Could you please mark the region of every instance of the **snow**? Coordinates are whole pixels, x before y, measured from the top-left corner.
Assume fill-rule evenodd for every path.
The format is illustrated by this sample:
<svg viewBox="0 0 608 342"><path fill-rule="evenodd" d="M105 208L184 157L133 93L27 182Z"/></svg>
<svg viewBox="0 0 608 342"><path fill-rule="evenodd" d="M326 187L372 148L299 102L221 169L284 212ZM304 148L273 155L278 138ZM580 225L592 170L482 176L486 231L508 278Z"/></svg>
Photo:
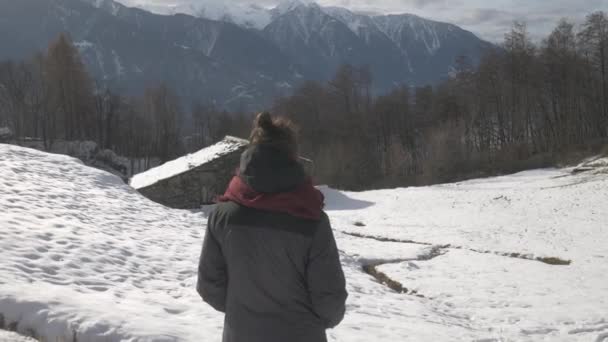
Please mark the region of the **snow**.
<svg viewBox="0 0 608 342"><path fill-rule="evenodd" d="M89 48L93 48L94 46L94 44L89 41L85 40L77 42L74 42L74 46L75 46L82 51L87 49Z"/></svg>
<svg viewBox="0 0 608 342"><path fill-rule="evenodd" d="M578 173L583 172L604 173L608 173L608 157L602 155L591 158L584 161L579 165L573 168L573 172ZM1 137L1 132L0 135Z"/></svg>
<svg viewBox="0 0 608 342"><path fill-rule="evenodd" d="M271 10L273 17L281 16L298 8L299 7L307 7L313 5L317 5L317 3L311 0L282 0Z"/></svg>
<svg viewBox="0 0 608 342"><path fill-rule="evenodd" d="M184 341L203 341L207 335L221 336L222 318L203 304L194 291L196 266L205 220L202 214L167 209L144 198L113 175L85 166L76 159L8 145L0 145L0 254L0 310L7 323L18 321L21 333L31 329L49 341L71 341L75 330L79 341L173 341L175 336Z"/></svg>
<svg viewBox="0 0 608 342"><path fill-rule="evenodd" d="M136 175L131 179L130 184L134 189L142 189L158 182L181 174L224 155L232 153L249 143L242 139L231 137L226 137L225 139L212 146L203 149L195 153L187 155Z"/></svg>
<svg viewBox="0 0 608 342"><path fill-rule="evenodd" d="M199 5L197 15L208 19L228 21L244 27L251 28L262 29L268 25L271 20L271 13L266 9L253 4L237 4L231 3L228 5L224 2L220 4L215 4L212 2L208 2Z"/></svg>
<svg viewBox="0 0 608 342"><path fill-rule="evenodd" d="M530 171L512 175L436 186L351 193L322 187L339 248L350 294L345 320L337 329L327 331L330 341L604 341L608 335L608 174L588 171L574 174L568 168ZM201 301L195 291L196 271L208 210L195 212L169 209L150 201L112 175L83 165L75 159L0 143L0 311L7 323L18 322L19 333L31 331L48 341L106 341L220 341L223 317ZM397 293L363 271L362 265L376 265L376 269L408 289L407 293ZM570 265L551 265L532 258L551 257L572 261Z"/></svg>
<svg viewBox="0 0 608 342"><path fill-rule="evenodd" d="M435 301L445 303L446 307L440 311L446 315L456 315L467 318L471 325L480 329L491 327L487 337L498 339L507 335L516 340L552 341L563 340L592 340L594 331L587 330L599 326L607 330L608 286L606 259L586 260L576 259L577 267L562 267L549 265L539 262L479 253L455 249L431 260L382 265L379 270L393 279Z"/></svg>
<svg viewBox="0 0 608 342"><path fill-rule="evenodd" d="M248 89L246 85L240 84L242 85L237 85L232 88L231 91L234 95L230 98L224 101L224 104L227 104L235 102L244 99L253 99L254 95L252 94L252 90Z"/></svg>
<svg viewBox="0 0 608 342"><path fill-rule="evenodd" d="M584 174L574 177L565 171L548 169L526 172L507 176L429 187L367 192L363 194L342 194L352 199L375 203L374 207L346 212L349 221L357 220L366 223L366 227L348 226L347 232L397 239L408 239L439 244L448 244L501 252L515 252L537 256L560 256L565 259L576 258L581 249L602 254L605 250L596 240L599 235L607 232L602 223L608 222L608 194L605 190L606 183L605 176ZM365 218L373 213L373 221L369 223Z"/></svg>
<svg viewBox="0 0 608 342"><path fill-rule="evenodd" d="M124 70L125 70L120 58L114 49L113 51L112 49L112 55L114 63L114 65L117 77L118 76L123 76L124 74Z"/></svg>
<svg viewBox="0 0 608 342"><path fill-rule="evenodd" d="M278 82L274 84L277 88L290 89L294 87L288 82Z"/></svg>
<svg viewBox="0 0 608 342"><path fill-rule="evenodd" d="M445 33L453 30L454 26L424 19L411 14L385 15L370 12L352 11L343 7L331 6L326 2L318 2L311 0L282 0L275 3L274 7L248 2L235 3L218 0L194 1L184 0L162 3L149 0L120 0L124 5L141 8L158 14L169 15L181 13L208 19L233 23L245 28L262 30L278 18L287 13L298 11L296 18L291 24L294 30L299 33L304 41L308 42L313 31L323 36L327 35L323 31L322 13L342 22L354 33L367 41L370 34L379 31L398 46L409 63L408 53L406 43L410 40L403 37L413 37L417 41L424 44L427 54L433 56L441 47L442 41L448 38ZM210 38L210 48L204 49L210 57L215 38ZM318 9L315 15L311 15L310 9Z"/></svg>
<svg viewBox="0 0 608 342"><path fill-rule="evenodd" d="M358 13L353 12L347 9L340 7L333 7L323 7L323 11L327 14L331 16L345 24L352 32L358 36L363 37L370 32L370 29L379 30L377 26L373 21L369 15Z"/></svg>
<svg viewBox="0 0 608 342"><path fill-rule="evenodd" d="M156 3L144 0L119 0L126 6L139 8L163 15L185 14L213 20L230 22L243 27L261 30L267 26L276 18L301 7L319 6L316 2L311 0L284 0L277 2L275 6L270 7L266 7L253 3L231 3L223 1L203 1L195 2L183 1L171 2L164 4ZM350 11L344 9L342 10L350 13ZM331 10L327 8L328 14Z"/></svg>
<svg viewBox="0 0 608 342"><path fill-rule="evenodd" d="M272 34L278 38L275 39L285 39L285 32L291 32L295 34L296 38L308 45L312 37L328 37L332 35L332 24L336 19L325 14L320 6L313 2L306 2L296 0L292 1L287 1L280 4L275 8L271 10L274 22L279 24L272 27ZM332 42L326 41L328 50L336 49Z"/></svg>
<svg viewBox="0 0 608 342"><path fill-rule="evenodd" d="M120 176L126 177L128 175L139 170L137 163L133 164L134 170L131 170L131 164L129 159L124 157L119 156L111 150L104 149L100 149L96 142L90 141L73 141L55 140L47 150L43 141L39 139L26 138L24 141L20 141L18 145L26 147L58 154L65 154L79 159L89 165L112 172ZM152 165L158 165L158 161L154 159L150 161Z"/></svg>
<svg viewBox="0 0 608 342"><path fill-rule="evenodd" d="M339 247L342 251L362 264L372 264L388 262L400 262L425 258L432 254L433 246L427 246L411 244L405 244L394 242L384 242L360 238L337 232L336 239L340 241Z"/></svg>
<svg viewBox="0 0 608 342"><path fill-rule="evenodd" d="M55 140L50 148L50 152L60 154L66 154L82 160L94 159L99 149L97 143L90 141L75 141ZM21 143L25 147L33 148L40 150L44 150L44 141L40 139L27 138Z"/></svg>
<svg viewBox="0 0 608 342"><path fill-rule="evenodd" d="M113 16L117 16L120 11L120 7L117 3L112 0L88 0L89 3L98 8L103 8L104 6L109 8Z"/></svg>
<svg viewBox="0 0 608 342"><path fill-rule="evenodd" d="M402 246L441 246L441 252L427 260L399 260L393 255L384 256L387 263L376 268L410 290L414 290L439 306L434 315L441 317L458 317L475 339L529 341L604 341L601 334L608 333L608 227L608 174L593 171L572 175L569 170L548 169L525 172L507 176L430 187L375 191L363 193L345 193L327 189L332 223L343 234L365 236L374 251L377 244L396 243L377 241L384 239L411 241ZM572 262L569 266L557 266L530 259L550 257ZM599 170L605 165L600 158L591 163Z"/></svg>
<svg viewBox="0 0 608 342"><path fill-rule="evenodd" d="M154 13L165 15L184 14L215 20L231 22L249 28L262 29L270 23L271 19L271 14L269 10L256 4L238 3L230 3L223 1L201 1L195 2L179 1L163 3L138 0L120 0L120 2L129 7L135 7L150 11Z"/></svg>
<svg viewBox="0 0 608 342"><path fill-rule="evenodd" d="M399 15L380 15L372 17L378 28L401 49L403 53L407 54L404 38L406 36L413 36L414 40L422 42L425 46L427 54L433 56L441 47L441 43L442 39L448 39L445 35L445 31L449 31L453 25L438 22L426 19L410 14L401 14Z"/></svg>
<svg viewBox="0 0 608 342"><path fill-rule="evenodd" d="M7 331L4 331L0 330L0 342L36 342L33 339L21 336L15 333Z"/></svg>

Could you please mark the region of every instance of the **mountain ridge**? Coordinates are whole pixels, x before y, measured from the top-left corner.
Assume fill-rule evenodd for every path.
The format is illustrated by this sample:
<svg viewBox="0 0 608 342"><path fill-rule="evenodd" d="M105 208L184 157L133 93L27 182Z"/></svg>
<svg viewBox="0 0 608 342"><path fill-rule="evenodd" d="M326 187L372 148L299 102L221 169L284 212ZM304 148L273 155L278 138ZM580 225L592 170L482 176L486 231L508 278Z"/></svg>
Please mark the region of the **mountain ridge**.
<svg viewBox="0 0 608 342"><path fill-rule="evenodd" d="M79 49L88 68L97 80L131 94L140 94L146 86L165 81L174 89L186 103L203 102L230 109L260 109L271 104L276 96L286 95L305 80L325 81L331 78L341 64L368 65L374 78L374 93L383 93L400 84L418 85L432 84L446 78L458 56L466 54L474 61L478 60L483 49L493 45L454 25L430 21L412 15L390 16L369 16L342 9L324 8L313 2L292 1L272 10L270 23L261 30L236 24L228 20L215 20L184 14L160 15L138 8L129 7L112 0L22 0L0 3L0 39L6 43L0 49L0 59L24 59L45 48L60 32L68 32Z"/></svg>

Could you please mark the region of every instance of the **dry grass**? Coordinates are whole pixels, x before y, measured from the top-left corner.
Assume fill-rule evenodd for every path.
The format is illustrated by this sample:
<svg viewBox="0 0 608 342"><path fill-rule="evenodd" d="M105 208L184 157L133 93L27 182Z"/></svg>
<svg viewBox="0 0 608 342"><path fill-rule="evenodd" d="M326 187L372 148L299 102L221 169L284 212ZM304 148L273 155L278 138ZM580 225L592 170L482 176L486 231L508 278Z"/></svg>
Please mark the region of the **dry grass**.
<svg viewBox="0 0 608 342"><path fill-rule="evenodd" d="M392 279L385 274L377 270L376 265L364 265L363 268L364 272L368 273L378 280L381 284L385 285L393 290L398 293L407 293L408 289L406 288L400 283Z"/></svg>
<svg viewBox="0 0 608 342"><path fill-rule="evenodd" d="M537 260L550 265L562 266L566 266L571 264L573 262L570 260L566 260L554 257L539 257L535 259Z"/></svg>
<svg viewBox="0 0 608 342"><path fill-rule="evenodd" d="M363 271L368 274L372 276L380 283L388 287L394 291L401 294L405 294L415 296L421 298L426 298L424 295L420 294L415 290L409 290L405 287L399 282L392 279L384 273L377 270L377 265L363 265Z"/></svg>

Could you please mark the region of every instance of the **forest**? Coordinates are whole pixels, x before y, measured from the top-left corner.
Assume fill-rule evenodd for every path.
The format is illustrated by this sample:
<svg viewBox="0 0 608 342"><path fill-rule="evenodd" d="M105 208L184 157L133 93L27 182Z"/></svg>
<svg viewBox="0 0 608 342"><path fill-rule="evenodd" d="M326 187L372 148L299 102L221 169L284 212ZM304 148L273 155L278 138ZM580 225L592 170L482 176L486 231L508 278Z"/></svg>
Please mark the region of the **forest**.
<svg viewBox="0 0 608 342"><path fill-rule="evenodd" d="M314 161L314 177L316 182L341 189L360 190L388 187L432 184L548 166L567 161L571 155L581 156L599 151L608 141L608 15L601 11L590 14L581 26L561 20L547 38L537 43L532 40L524 23L515 22L498 48L487 50L477 66L465 57L458 58L449 77L435 85L416 87L404 83L389 93L378 96L372 94L373 75L367 66L343 65L329 82L308 81L298 87L290 96L277 98L270 112L289 117L300 127L300 154ZM161 83L151 85L141 96L127 96L92 79L68 35L63 34L51 43L47 50L23 61L0 61L0 127L9 127L18 143L27 139L40 139L48 150L57 141L92 141L147 168L212 144L228 134L247 137L253 113L233 113L202 103L184 104L170 88Z"/></svg>

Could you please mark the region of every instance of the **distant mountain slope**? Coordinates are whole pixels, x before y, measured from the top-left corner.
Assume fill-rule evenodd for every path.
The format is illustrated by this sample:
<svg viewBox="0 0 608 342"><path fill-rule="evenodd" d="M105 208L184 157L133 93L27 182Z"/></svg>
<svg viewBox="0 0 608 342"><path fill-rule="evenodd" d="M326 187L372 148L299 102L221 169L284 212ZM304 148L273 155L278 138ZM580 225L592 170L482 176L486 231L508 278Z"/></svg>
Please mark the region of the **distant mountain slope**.
<svg viewBox="0 0 608 342"><path fill-rule="evenodd" d="M332 73L341 64L347 62L358 64L364 63L366 58L371 53L360 39L340 21L333 17L328 15L316 4L299 6L275 18L263 31L264 36L272 41L297 64L303 66L307 76L317 79L321 79Z"/></svg>
<svg viewBox="0 0 608 342"><path fill-rule="evenodd" d="M140 93L145 86L165 80L186 100L199 99L216 103L220 106L245 106L251 103L262 104L268 103L277 86L287 81L292 73L289 66L289 59L282 55L279 49L255 32L229 23L209 20L185 15L161 16L138 9L128 8L110 0L97 1L98 8L80 0L21 0L0 2L0 40L4 42L0 48L0 58L25 58L42 49L61 32L68 32L82 53L86 63L97 79L133 93Z"/></svg>
<svg viewBox="0 0 608 342"><path fill-rule="evenodd" d="M61 32L68 32L83 55L86 64L97 80L133 94L141 93L145 87L165 80L188 104L198 100L233 109L256 109L270 104L275 96L289 93L302 80L326 80L331 78L340 64L369 65L373 74L376 93L385 91L398 84L408 83L414 85L433 83L445 78L459 55L469 55L473 61L478 59L482 49L492 45L453 25L435 22L410 15L390 16L374 16L359 14L340 8L324 8L309 1L290 0L271 10L252 9L257 19L249 23L236 16L225 15L220 17L221 9L213 15L223 20L204 19L205 8L197 10L198 17L183 14L160 15L136 8L130 8L112 0L1 0L0 9L0 59L28 57L42 49Z"/></svg>

